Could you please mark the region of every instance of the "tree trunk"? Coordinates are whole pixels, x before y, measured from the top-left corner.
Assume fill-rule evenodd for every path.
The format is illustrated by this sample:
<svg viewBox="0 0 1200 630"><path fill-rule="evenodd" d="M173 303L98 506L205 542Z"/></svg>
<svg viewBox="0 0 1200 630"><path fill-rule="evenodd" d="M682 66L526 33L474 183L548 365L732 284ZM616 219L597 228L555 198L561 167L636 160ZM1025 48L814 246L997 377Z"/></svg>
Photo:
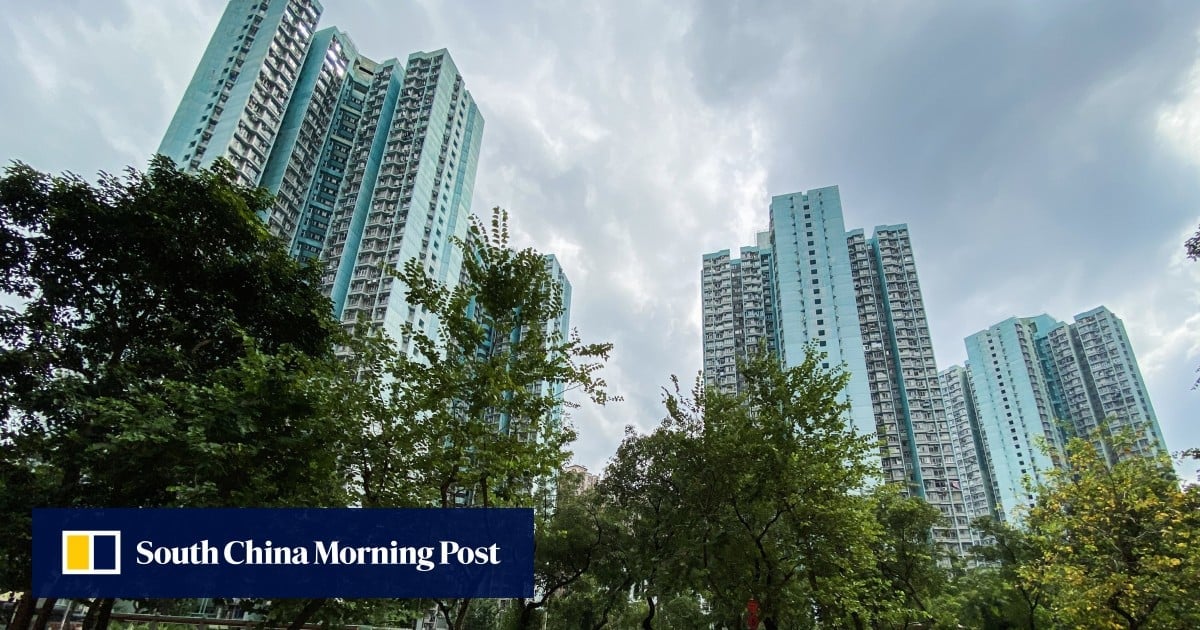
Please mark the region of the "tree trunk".
<svg viewBox="0 0 1200 630"><path fill-rule="evenodd" d="M642 622L642 630L653 630L652 621L656 613L656 607L653 596L647 595L645 598L648 604L648 611L647 615Z"/></svg>
<svg viewBox="0 0 1200 630"><path fill-rule="evenodd" d="M773 616L767 616L762 619L762 623L766 630L778 630L779 627L778 624Z"/></svg>
<svg viewBox="0 0 1200 630"><path fill-rule="evenodd" d="M300 630L308 621L326 602L327 598L308 599L308 601L288 627L288 630Z"/></svg>
<svg viewBox="0 0 1200 630"><path fill-rule="evenodd" d="M110 620L112 610L116 600L112 598L99 599L97 603L99 608L96 623L96 630L107 630Z"/></svg>
<svg viewBox="0 0 1200 630"><path fill-rule="evenodd" d="M532 602L526 603L523 597L516 603L521 606L521 611L518 620L517 628L520 630L532 630L534 605Z"/></svg>
<svg viewBox="0 0 1200 630"><path fill-rule="evenodd" d="M88 609L83 620L83 630L95 630L95 626L98 616L100 605L100 598L94 598L96 599L87 600Z"/></svg>
<svg viewBox="0 0 1200 630"><path fill-rule="evenodd" d="M463 598L459 603L454 625L449 628L451 630L464 628L465 621L472 601L470 598Z"/></svg>
<svg viewBox="0 0 1200 630"><path fill-rule="evenodd" d="M31 592L28 591L24 593L19 601L8 626L10 630L29 630L33 618L36 601Z"/></svg>
<svg viewBox="0 0 1200 630"><path fill-rule="evenodd" d="M33 630L45 630L46 627L53 613L53 607L57 600L56 598L45 598L42 605L38 610L38 615L33 626Z"/></svg>

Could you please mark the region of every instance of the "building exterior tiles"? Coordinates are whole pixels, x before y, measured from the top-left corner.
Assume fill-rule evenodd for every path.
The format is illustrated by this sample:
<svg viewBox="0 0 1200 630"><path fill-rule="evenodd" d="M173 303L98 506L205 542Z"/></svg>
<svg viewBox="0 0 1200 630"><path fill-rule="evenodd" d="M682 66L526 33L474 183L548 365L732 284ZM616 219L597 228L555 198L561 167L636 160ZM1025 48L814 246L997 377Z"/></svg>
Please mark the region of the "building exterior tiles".
<svg viewBox="0 0 1200 630"><path fill-rule="evenodd" d="M705 385L734 393L743 386L735 367L738 360L758 346L775 353L785 366L797 364L812 350L826 354L825 367L843 366L850 378L843 396L850 407L847 423L861 434L880 438L880 450L873 456L885 481L898 484L905 495L922 497L941 511L945 520L930 532L938 545L956 554L964 554L972 542L952 434L948 424L908 229L906 225L879 226L869 238L860 229L846 232L839 188L831 187L772 197L770 208L770 230L759 235L757 245L742 248L738 259L731 259L729 249L704 255L701 274Z"/></svg>

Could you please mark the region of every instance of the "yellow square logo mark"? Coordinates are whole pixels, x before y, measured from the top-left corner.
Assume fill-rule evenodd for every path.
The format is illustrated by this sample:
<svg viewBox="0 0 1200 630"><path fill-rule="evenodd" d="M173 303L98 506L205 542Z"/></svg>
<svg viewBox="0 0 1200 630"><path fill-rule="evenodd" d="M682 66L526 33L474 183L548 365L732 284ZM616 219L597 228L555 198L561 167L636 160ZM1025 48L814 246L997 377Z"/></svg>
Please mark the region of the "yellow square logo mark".
<svg viewBox="0 0 1200 630"><path fill-rule="evenodd" d="M62 531L62 575L108 575L120 573L120 531Z"/></svg>

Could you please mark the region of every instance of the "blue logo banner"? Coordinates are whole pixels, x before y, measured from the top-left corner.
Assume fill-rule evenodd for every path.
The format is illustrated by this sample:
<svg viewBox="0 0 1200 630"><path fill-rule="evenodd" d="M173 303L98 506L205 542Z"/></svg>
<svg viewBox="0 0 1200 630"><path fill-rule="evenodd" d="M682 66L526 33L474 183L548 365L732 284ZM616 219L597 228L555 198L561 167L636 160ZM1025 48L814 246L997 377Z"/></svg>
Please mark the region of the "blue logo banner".
<svg viewBox="0 0 1200 630"><path fill-rule="evenodd" d="M34 509L33 514L33 594L37 597L185 598L202 597L313 598L322 597L386 598L459 597L500 598L533 597L533 510L527 509Z"/></svg>

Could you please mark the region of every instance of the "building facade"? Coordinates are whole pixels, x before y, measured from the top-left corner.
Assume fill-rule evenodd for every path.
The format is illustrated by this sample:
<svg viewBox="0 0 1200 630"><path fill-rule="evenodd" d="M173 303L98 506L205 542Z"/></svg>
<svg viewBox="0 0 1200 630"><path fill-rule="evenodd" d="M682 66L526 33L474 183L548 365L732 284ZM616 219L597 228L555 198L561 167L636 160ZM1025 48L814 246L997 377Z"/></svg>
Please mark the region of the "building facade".
<svg viewBox="0 0 1200 630"><path fill-rule="evenodd" d="M1077 315L1073 324L1062 324L1049 330L1044 340L1043 359L1052 381L1057 417L1068 420L1071 435L1088 438L1113 461L1128 456L1169 456L1168 450L1122 321L1104 306ZM1132 452L1124 453L1113 452L1106 436L1123 431L1132 432L1135 441Z"/></svg>
<svg viewBox="0 0 1200 630"><path fill-rule="evenodd" d="M876 226L873 236L867 239L862 230L853 230L846 235L858 307L858 316L876 430L881 440L881 463L884 480L904 486L906 495L920 497L942 512L945 522L932 530L934 541L944 548L965 555L971 540L969 516L965 508L960 471L949 426L907 225Z"/></svg>
<svg viewBox="0 0 1200 630"><path fill-rule="evenodd" d="M563 472L567 475L574 475L578 480L578 486L575 490L580 494L590 491L598 485L600 479L598 475L589 472L588 467L577 464L571 464L564 467Z"/></svg>
<svg viewBox="0 0 1200 630"><path fill-rule="evenodd" d="M322 9L316 0L231 0L218 25L185 92L158 150L182 166L193 169L209 167L216 158L226 158L236 168L240 184L258 186L284 120L284 116L300 78L301 70Z"/></svg>
<svg viewBox="0 0 1200 630"><path fill-rule="evenodd" d="M1065 444L1072 436L1088 439L1112 461L1129 456L1168 456L1168 451L1124 326L1116 315L1102 306L1077 315L1071 325L1044 315L1006 320L966 338L967 367L948 370L942 376L948 404L965 411L951 414L954 427L973 426L975 435L969 441L964 430L956 431L960 462L977 462L979 474L964 468L964 488L969 510L976 516L990 514L1009 522L1020 522L1022 512L1035 500L1030 487L1044 482L1048 471L1066 465ZM1129 430L1135 442L1130 452L1113 452L1109 436ZM980 499L988 501L986 511Z"/></svg>
<svg viewBox="0 0 1200 630"><path fill-rule="evenodd" d="M359 94L366 60L361 58L347 35L332 27L316 33L311 43L298 81L259 185L273 192L276 197L265 219L270 232L285 240L293 257L305 260L318 258L324 245L340 185L346 174L348 155L354 132L362 115Z"/></svg>
<svg viewBox="0 0 1200 630"><path fill-rule="evenodd" d="M1019 512L1033 503L1034 495L1026 480L1035 484L1044 482L1049 471L1062 465L1063 434L1055 416L1050 390L1052 384L1045 375L1037 348L1039 339L1060 323L1045 315L1027 318L1011 318L965 338L971 394L975 401L979 428L986 451L981 458L988 464L996 516L1009 521L1017 520Z"/></svg>
<svg viewBox="0 0 1200 630"><path fill-rule="evenodd" d="M360 148L366 160L355 160L341 187L322 259L325 263L324 287L333 300L335 316L348 325L362 318L378 326L401 344L403 350L412 351L403 332L405 323L436 338L436 317L406 303L407 286L386 272L388 266L399 268L414 259L434 278L450 287L457 284L462 266L463 244L467 237L474 180L484 121L447 51L432 52L411 54L391 109L391 76L378 113L372 111L361 132Z"/></svg>
<svg viewBox="0 0 1200 630"><path fill-rule="evenodd" d="M869 239L861 230L846 231L838 187L828 187L771 198L769 231L759 235L757 246L741 248L741 258L731 261L728 250L705 254L702 263L702 303L706 386L734 392L742 386L733 364L759 342L776 353L785 366L799 363L812 349L828 355L823 367L843 366L850 378L844 396L851 408L846 422L863 435L878 436L881 448L875 456L885 481L900 485L907 496L920 496L941 510L946 519L931 532L940 547L962 555L970 545L971 538L953 440L946 414L907 225L879 226Z"/></svg>
<svg viewBox="0 0 1200 630"><path fill-rule="evenodd" d="M158 150L188 169L205 168L221 157L232 163L241 184L264 187L275 196L273 205L262 216L270 231L284 241L295 258L318 261L324 270L323 289L332 300L336 317L349 325L361 319L378 326L409 349L403 331L406 323L433 337L437 318L406 303L406 288L387 271L416 259L435 279L451 287L457 284L462 262L461 243L467 236L474 181L484 121L447 50L412 53L405 64L393 59L377 63L361 54L347 35L333 27L316 32L322 6L314 0L230 0Z"/></svg>
<svg viewBox="0 0 1200 630"><path fill-rule="evenodd" d="M939 373L939 377L948 424L951 433L953 450L959 467L959 486L962 490L964 506L968 519L972 521L980 517L995 516L990 467L986 459L987 448L986 435L979 430L979 421L968 370L961 366L953 366ZM976 534L972 532L973 542L980 542Z"/></svg>
<svg viewBox="0 0 1200 630"><path fill-rule="evenodd" d="M801 363L810 346L828 355L824 367L843 365L851 378L844 395L850 406L850 423L861 435L876 435L876 428L864 359L861 330L858 319L857 296L851 266L839 189L834 186L772 197L770 208L770 232L774 263L772 283L776 298L776 335L780 357L785 366Z"/></svg>
<svg viewBox="0 0 1200 630"><path fill-rule="evenodd" d="M760 350L777 354L774 295L772 287L773 266L769 232L758 233L756 246L741 247L739 258L731 259L729 249L707 254L703 257L701 276L704 335L703 352L705 385L731 393L743 391L745 382L738 372L738 362L747 359L751 353Z"/></svg>

